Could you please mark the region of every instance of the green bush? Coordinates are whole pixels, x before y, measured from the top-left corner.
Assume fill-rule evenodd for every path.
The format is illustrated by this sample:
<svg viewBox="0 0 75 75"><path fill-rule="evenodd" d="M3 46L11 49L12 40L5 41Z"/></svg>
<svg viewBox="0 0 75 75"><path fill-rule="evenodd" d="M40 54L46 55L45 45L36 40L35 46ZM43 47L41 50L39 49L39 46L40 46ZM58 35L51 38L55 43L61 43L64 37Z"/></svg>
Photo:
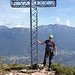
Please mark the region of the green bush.
<svg viewBox="0 0 75 75"><path fill-rule="evenodd" d="M20 64L16 63L12 63L10 64L3 64L0 68L0 69L8 71L11 70L19 70L23 68L26 64Z"/></svg>
<svg viewBox="0 0 75 75"><path fill-rule="evenodd" d="M52 67L53 70L56 71L56 75L75 75L75 69L67 66L62 65L59 63L57 64L53 64Z"/></svg>
<svg viewBox="0 0 75 75"><path fill-rule="evenodd" d="M4 57L0 56L0 64L1 66L4 58Z"/></svg>

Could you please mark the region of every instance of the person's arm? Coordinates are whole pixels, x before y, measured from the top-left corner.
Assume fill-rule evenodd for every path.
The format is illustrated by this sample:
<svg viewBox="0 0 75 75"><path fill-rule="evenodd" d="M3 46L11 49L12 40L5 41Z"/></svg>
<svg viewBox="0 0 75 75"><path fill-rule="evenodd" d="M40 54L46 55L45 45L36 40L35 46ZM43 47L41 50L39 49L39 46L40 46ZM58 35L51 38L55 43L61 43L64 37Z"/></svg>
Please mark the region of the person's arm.
<svg viewBox="0 0 75 75"><path fill-rule="evenodd" d="M54 55L57 55L57 49L55 45L54 48Z"/></svg>
<svg viewBox="0 0 75 75"><path fill-rule="evenodd" d="M44 42L40 42L42 41L37 40L38 43L42 45L46 43Z"/></svg>

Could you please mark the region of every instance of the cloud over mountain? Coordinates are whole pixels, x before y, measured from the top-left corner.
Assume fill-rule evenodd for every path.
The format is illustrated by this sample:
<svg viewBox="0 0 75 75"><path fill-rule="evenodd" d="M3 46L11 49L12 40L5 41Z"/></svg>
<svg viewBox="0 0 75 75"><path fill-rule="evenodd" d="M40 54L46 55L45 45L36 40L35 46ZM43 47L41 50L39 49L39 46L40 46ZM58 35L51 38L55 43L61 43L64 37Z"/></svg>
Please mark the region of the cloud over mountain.
<svg viewBox="0 0 75 75"><path fill-rule="evenodd" d="M70 26L70 21L68 20L66 20L66 25L69 26Z"/></svg>

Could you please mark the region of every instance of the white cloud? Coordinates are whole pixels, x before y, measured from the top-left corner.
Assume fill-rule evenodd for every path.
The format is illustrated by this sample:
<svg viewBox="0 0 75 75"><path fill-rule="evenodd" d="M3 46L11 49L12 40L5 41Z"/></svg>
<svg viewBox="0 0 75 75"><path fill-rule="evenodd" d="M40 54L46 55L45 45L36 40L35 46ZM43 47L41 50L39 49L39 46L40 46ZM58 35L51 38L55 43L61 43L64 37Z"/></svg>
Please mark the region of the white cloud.
<svg viewBox="0 0 75 75"><path fill-rule="evenodd" d="M70 21L68 20L66 20L66 25L69 26L70 26Z"/></svg>
<svg viewBox="0 0 75 75"><path fill-rule="evenodd" d="M13 27L21 27L30 28L28 25L22 24L15 24L17 25Z"/></svg>
<svg viewBox="0 0 75 75"><path fill-rule="evenodd" d="M58 18L60 17L56 18L56 23L58 24L62 24L60 18Z"/></svg>
<svg viewBox="0 0 75 75"><path fill-rule="evenodd" d="M15 27L22 27L24 26L20 24Z"/></svg>

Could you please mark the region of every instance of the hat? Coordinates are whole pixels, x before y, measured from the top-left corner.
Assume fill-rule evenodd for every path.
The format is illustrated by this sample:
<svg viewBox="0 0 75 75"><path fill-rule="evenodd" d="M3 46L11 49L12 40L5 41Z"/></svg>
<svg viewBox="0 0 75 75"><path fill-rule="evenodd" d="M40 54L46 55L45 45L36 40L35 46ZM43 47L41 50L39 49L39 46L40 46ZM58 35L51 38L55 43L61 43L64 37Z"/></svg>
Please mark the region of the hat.
<svg viewBox="0 0 75 75"><path fill-rule="evenodd" d="M52 40L53 36L54 35L49 35L49 39L50 37Z"/></svg>

